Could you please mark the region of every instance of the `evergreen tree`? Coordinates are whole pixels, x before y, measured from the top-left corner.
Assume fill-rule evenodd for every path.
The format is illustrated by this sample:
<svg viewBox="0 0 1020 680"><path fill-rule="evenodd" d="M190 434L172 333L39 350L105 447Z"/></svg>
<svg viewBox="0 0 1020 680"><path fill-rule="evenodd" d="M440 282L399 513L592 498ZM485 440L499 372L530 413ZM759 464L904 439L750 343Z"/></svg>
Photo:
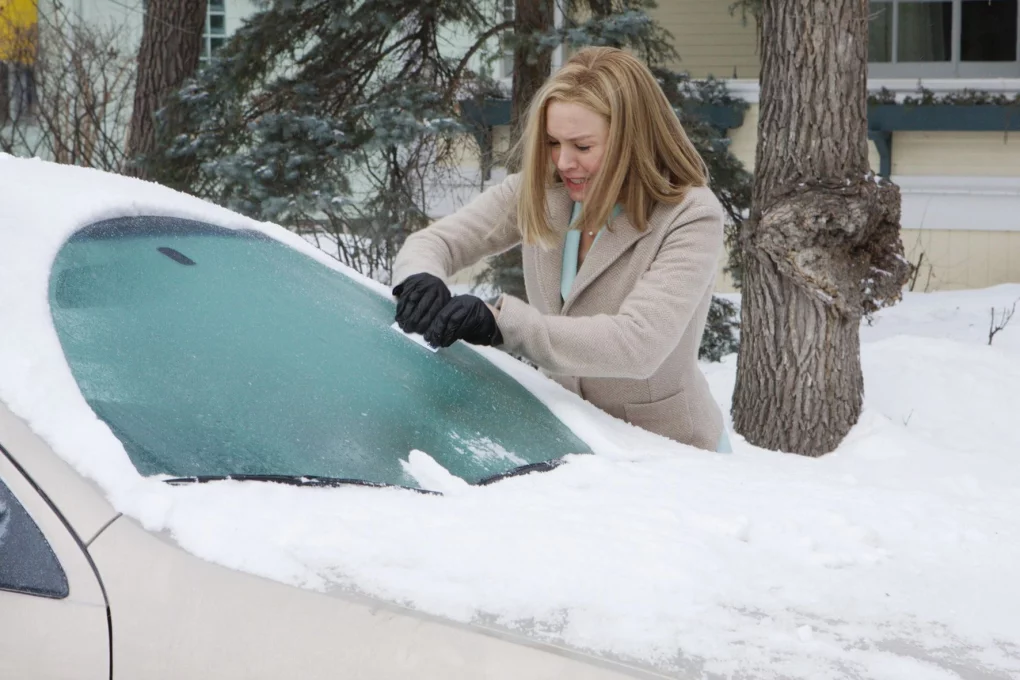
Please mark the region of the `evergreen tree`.
<svg viewBox="0 0 1020 680"><path fill-rule="evenodd" d="M299 231L326 232L333 238L338 259L366 274L387 281L394 256L407 234L426 224L430 191L441 183L437 176L465 128L458 118L458 101L472 91L477 79L467 70L468 60L489 38L491 12L474 0L293 0L274 3L251 17L194 79L178 92L160 114L163 154L150 160L149 169L159 181L209 199L256 218L270 220ZM455 33L482 36L467 51L457 52L445 47Z"/></svg>
<svg viewBox="0 0 1020 680"><path fill-rule="evenodd" d="M497 40L501 49L515 50L515 86L531 91L548 76L548 56L557 46L610 45L632 48L652 65L676 59L670 36L646 15L652 0L565 0L563 25L552 26L549 0L517 0L537 7L539 19L526 23L505 17L503 0L292 0L270 4L249 19L216 55L159 113L160 154L148 157L146 168L154 179L259 219L269 220L328 240L339 260L378 280L388 282L394 256L408 234L429 223L429 208L471 126L462 114L462 101L500 95L496 82L468 67ZM491 282L501 289L523 296L518 251L512 252L518 264L492 270ZM453 49L452 35L476 36L460 49Z"/></svg>

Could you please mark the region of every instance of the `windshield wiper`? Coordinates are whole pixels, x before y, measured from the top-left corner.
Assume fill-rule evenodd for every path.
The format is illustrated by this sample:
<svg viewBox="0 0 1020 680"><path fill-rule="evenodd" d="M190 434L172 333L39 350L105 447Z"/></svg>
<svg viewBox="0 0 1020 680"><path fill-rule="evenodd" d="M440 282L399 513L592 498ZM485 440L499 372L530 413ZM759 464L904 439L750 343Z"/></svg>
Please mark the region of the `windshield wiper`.
<svg viewBox="0 0 1020 680"><path fill-rule="evenodd" d="M343 478L313 475L235 474L223 475L202 475L171 478L163 480L166 484L179 485L229 480L240 481L273 482L303 487L339 487L352 485L385 488L399 488L421 493L441 495L437 492L413 487L349 478Z"/></svg>
<svg viewBox="0 0 1020 680"><path fill-rule="evenodd" d="M500 481L507 478L528 474L534 472L545 472L553 469L565 463L564 459L551 459L553 460L525 464L518 466L507 471L484 478L476 483L477 486L488 485Z"/></svg>
<svg viewBox="0 0 1020 680"><path fill-rule="evenodd" d="M353 478L345 478L311 475L237 474L225 474L221 475L204 475L188 476L165 479L164 482L171 485L181 485L231 480L240 481L272 482L302 487L339 487L352 485L382 488L398 488L431 495L443 495L437 491L401 485L370 481ZM547 461L524 464L503 472L479 480L475 485L480 486L488 485L508 478L532 473L552 470L565 462L561 458Z"/></svg>

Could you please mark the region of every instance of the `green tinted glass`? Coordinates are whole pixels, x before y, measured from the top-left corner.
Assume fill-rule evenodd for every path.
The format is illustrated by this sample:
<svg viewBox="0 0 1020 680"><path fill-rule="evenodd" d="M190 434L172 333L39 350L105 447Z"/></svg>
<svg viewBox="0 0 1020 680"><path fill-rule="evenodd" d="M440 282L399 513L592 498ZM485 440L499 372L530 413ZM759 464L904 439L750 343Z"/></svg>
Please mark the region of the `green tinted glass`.
<svg viewBox="0 0 1020 680"><path fill-rule="evenodd" d="M140 473L178 476L238 474L330 476L417 487L400 465L412 449L424 450L457 476L473 483L527 464L553 460L588 448L522 386L470 349L459 344L434 354L391 329L395 305L349 278L270 238L180 219L145 217L108 220L77 233L60 251L51 274L50 299L55 325L72 371L87 402L121 440Z"/></svg>

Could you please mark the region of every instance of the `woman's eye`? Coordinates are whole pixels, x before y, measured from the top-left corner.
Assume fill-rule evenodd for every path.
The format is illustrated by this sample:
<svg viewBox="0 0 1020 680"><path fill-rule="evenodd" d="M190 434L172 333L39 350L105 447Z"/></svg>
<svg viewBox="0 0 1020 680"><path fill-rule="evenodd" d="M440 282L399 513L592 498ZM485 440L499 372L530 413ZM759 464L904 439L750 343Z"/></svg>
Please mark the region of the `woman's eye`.
<svg viewBox="0 0 1020 680"><path fill-rule="evenodd" d="M576 147L579 151L583 152L587 152L592 147L588 146L578 146Z"/></svg>

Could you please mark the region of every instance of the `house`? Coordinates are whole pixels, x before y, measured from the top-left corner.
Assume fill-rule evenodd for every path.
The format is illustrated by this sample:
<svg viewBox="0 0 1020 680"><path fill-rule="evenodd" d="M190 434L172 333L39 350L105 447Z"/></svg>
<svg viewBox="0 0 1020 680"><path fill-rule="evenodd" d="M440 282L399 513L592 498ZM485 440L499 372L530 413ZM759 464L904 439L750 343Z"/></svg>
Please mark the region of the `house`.
<svg viewBox="0 0 1020 680"><path fill-rule="evenodd" d="M1020 109L960 105L936 107L869 106L870 167L899 184L902 194L902 238L908 259L919 265L914 290L975 288L1020 281L1020 135ZM872 94L887 90L900 100L907 96L918 97L921 86L938 97L965 95L970 90L1013 98L1020 94L1020 54L1018 50L1018 0L917 2L904 0L870 0L868 89ZM731 13L732 0L662 0L652 14L673 36L682 61L675 65L697 77L714 76L725 79L731 91L751 104L741 126L728 131L733 151L749 170L754 168L760 67L754 18Z"/></svg>
<svg viewBox="0 0 1020 680"><path fill-rule="evenodd" d="M136 57L142 34L147 0L0 0L0 151L116 171L122 168L133 102ZM256 0L207 0L207 14L202 39L202 61L207 60L256 8Z"/></svg>

